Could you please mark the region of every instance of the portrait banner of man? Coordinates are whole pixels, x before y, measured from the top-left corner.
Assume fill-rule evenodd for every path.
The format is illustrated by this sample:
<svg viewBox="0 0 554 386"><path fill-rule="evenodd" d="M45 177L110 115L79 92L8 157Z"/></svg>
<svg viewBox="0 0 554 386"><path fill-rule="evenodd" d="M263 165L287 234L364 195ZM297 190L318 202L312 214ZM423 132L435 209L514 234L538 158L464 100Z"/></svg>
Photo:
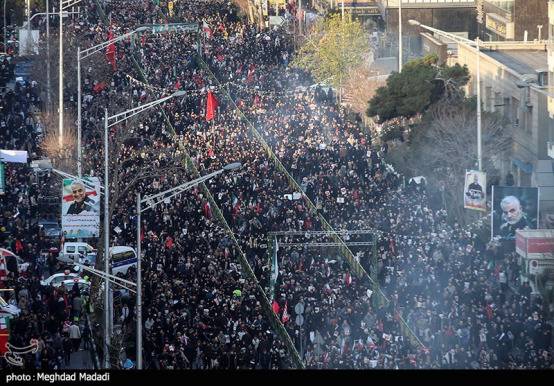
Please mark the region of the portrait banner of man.
<svg viewBox="0 0 554 386"><path fill-rule="evenodd" d="M464 208L485 211L487 210L486 205L486 173L474 170L466 171L464 189Z"/></svg>
<svg viewBox="0 0 554 386"><path fill-rule="evenodd" d="M84 177L81 179L64 179L62 190L62 229L65 238L81 238L98 237L99 233L100 215L100 186L99 179L95 177Z"/></svg>
<svg viewBox="0 0 554 386"><path fill-rule="evenodd" d="M531 187L492 186L492 215L491 238L499 238L505 240L515 240L515 234L517 229L537 229L539 216L539 188Z"/></svg>

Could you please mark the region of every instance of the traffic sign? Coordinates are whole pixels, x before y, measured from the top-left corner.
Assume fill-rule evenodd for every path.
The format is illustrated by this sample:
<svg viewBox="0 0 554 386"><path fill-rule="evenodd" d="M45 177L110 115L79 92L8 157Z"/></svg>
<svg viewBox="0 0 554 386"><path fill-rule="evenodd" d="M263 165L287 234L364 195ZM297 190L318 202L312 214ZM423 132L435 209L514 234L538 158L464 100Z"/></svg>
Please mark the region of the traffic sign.
<svg viewBox="0 0 554 386"><path fill-rule="evenodd" d="M303 325L304 321L304 317L300 314L299 314L296 316L295 323L298 327L299 325L299 327Z"/></svg>

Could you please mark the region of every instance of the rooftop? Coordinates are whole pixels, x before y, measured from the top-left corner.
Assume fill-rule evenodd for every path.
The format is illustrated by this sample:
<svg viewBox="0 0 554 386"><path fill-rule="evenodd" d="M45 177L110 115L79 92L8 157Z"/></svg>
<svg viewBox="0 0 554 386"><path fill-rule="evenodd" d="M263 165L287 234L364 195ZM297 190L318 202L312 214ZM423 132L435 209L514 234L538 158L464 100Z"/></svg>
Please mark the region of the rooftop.
<svg viewBox="0 0 554 386"><path fill-rule="evenodd" d="M531 50L501 50L499 51L483 51L489 56L511 69L522 75L525 74L535 74L537 70L543 70L547 68L547 51Z"/></svg>

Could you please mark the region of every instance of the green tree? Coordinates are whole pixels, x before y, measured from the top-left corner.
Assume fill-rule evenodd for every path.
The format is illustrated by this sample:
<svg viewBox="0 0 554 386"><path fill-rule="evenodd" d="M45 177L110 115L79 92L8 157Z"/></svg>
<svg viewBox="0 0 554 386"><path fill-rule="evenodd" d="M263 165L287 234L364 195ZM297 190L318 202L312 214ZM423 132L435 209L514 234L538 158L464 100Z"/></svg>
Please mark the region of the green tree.
<svg viewBox="0 0 554 386"><path fill-rule="evenodd" d="M457 64L451 67L437 65L438 59L436 55L429 55L423 58L411 61L405 65L400 73L395 72L388 77L386 86L377 89L376 94L370 100L366 114L371 117L378 116L378 122L382 122L399 117L409 118L426 111L430 106L441 98L449 87L456 89L467 83L469 76L467 67Z"/></svg>
<svg viewBox="0 0 554 386"><path fill-rule="evenodd" d="M317 22L294 58L293 66L304 69L310 72L318 82L325 82L337 88L341 87L343 81L351 70L362 63L369 52L369 37L359 21L346 19L342 21L340 15L336 14Z"/></svg>

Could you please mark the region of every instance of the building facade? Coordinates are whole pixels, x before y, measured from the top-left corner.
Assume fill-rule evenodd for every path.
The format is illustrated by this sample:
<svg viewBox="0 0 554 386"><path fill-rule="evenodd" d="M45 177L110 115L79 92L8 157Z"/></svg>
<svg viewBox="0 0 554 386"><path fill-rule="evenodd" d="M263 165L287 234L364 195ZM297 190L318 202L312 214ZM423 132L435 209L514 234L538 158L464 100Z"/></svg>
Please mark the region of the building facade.
<svg viewBox="0 0 554 386"><path fill-rule="evenodd" d="M513 40L514 41L536 40L546 39L548 36L547 28L548 22L548 0L477 0L477 19L479 30L479 35L482 40L497 41Z"/></svg>
<svg viewBox="0 0 554 386"><path fill-rule="evenodd" d="M514 130L511 157L506 160L500 160L498 165L504 177L509 171L515 178L516 186L540 186L540 199L541 221L545 224L547 216L554 215L554 162L549 156L548 144L554 137L554 114L548 109L551 102L547 62L549 45L544 42L497 42L483 43L480 52L481 102L484 111L499 113ZM467 86L467 95L476 95L477 51L464 43L459 43L456 56L450 58L450 62L457 62L468 67L472 79Z"/></svg>

